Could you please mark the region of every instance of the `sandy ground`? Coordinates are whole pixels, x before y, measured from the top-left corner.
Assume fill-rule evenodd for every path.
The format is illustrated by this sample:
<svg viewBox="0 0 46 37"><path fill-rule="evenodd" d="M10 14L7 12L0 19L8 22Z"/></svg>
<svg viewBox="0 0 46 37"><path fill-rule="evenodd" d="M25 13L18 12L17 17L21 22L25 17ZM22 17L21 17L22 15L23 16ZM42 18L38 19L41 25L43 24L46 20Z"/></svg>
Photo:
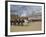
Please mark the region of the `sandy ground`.
<svg viewBox="0 0 46 37"><path fill-rule="evenodd" d="M26 25L22 26L13 26L13 24L10 28L11 33L12 32L16 32L27 31L40 31L41 29L41 25L42 27L41 21L37 21L35 22L31 22L25 26Z"/></svg>

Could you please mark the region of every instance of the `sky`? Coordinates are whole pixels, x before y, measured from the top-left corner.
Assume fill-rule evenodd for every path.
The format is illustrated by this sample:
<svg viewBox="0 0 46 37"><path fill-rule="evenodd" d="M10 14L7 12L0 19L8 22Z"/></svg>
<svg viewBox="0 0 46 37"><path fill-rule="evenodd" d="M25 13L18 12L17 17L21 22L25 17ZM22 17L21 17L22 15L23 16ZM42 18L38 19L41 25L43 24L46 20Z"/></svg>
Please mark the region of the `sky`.
<svg viewBox="0 0 46 37"><path fill-rule="evenodd" d="M11 15L15 15L22 16L26 16L37 15L41 15L42 11L42 6L38 6L30 5L10 5L10 9Z"/></svg>

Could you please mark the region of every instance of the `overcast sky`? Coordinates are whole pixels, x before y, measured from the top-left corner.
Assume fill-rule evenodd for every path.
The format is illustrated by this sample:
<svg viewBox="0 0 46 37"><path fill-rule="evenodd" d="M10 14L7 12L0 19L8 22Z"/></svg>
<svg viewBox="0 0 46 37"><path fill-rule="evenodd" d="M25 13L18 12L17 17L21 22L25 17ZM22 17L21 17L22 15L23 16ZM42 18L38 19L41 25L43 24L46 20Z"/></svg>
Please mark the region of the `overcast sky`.
<svg viewBox="0 0 46 37"><path fill-rule="evenodd" d="M31 13L36 14L41 14L42 12L42 6L38 6L30 5L10 5L10 11L12 15L16 15L23 16L31 16L33 14Z"/></svg>

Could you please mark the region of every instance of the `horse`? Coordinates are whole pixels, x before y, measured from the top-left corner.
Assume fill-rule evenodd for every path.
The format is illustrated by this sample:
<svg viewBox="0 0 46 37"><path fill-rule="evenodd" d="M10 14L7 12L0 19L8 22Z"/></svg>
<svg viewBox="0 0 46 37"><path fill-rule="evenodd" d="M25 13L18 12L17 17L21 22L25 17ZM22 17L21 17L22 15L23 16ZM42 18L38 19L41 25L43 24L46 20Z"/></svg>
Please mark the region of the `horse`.
<svg viewBox="0 0 46 37"><path fill-rule="evenodd" d="M19 27L19 25L23 26L24 21L25 23L24 19L22 19L18 18L20 19L11 20L11 25L18 25Z"/></svg>
<svg viewBox="0 0 46 37"><path fill-rule="evenodd" d="M23 26L24 21L25 23L24 19L20 19L21 26Z"/></svg>
<svg viewBox="0 0 46 37"><path fill-rule="evenodd" d="M15 25L15 21L13 20L9 21L11 22L11 25Z"/></svg>

